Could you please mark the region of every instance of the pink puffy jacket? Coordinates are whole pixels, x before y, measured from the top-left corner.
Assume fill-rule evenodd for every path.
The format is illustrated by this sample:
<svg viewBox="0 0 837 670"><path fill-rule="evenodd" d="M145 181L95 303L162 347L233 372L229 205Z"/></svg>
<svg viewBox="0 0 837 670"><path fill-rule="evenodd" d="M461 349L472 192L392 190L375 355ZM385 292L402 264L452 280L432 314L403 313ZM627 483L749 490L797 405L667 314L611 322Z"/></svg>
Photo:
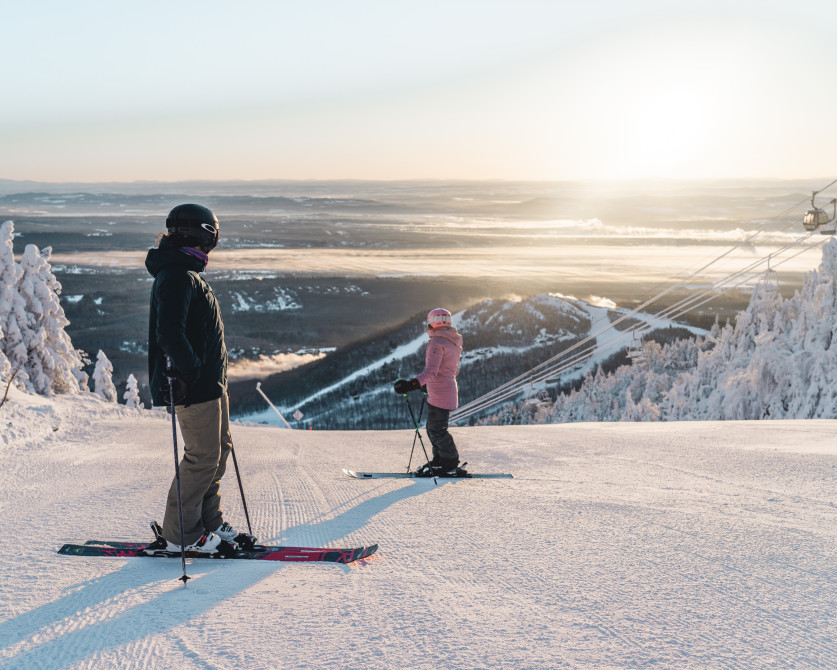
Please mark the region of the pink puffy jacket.
<svg viewBox="0 0 837 670"><path fill-rule="evenodd" d="M458 373L463 339L454 327L428 331L430 340L427 346L425 370L416 377L420 384L427 387L428 400L429 404L442 409L452 410L458 408L458 389L456 379Z"/></svg>

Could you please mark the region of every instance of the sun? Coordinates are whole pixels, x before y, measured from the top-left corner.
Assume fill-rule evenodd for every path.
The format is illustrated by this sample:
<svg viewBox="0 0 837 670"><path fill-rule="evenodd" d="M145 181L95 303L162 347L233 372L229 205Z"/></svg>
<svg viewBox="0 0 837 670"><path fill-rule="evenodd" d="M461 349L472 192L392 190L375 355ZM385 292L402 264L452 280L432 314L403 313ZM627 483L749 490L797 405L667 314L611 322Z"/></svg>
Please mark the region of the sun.
<svg viewBox="0 0 837 670"><path fill-rule="evenodd" d="M593 177L620 179L643 178L698 178L726 174L730 158L751 135L763 109L756 109L744 86L757 87L769 79L763 64L769 62L761 39L742 38L740 30L707 26L662 23L636 30L602 34L600 39L573 52L574 71L562 71L560 92L563 127L586 141L585 154L569 153L583 172ZM561 137L567 149L575 149L582 142ZM566 101L577 103L573 108Z"/></svg>
<svg viewBox="0 0 837 670"><path fill-rule="evenodd" d="M696 171L702 154L709 139L711 118L710 101L707 94L696 87L684 84L673 84L640 93L627 103L621 112L620 131L614 139L613 168L623 176L640 177L664 177L677 176Z"/></svg>
<svg viewBox="0 0 837 670"><path fill-rule="evenodd" d="M698 90L684 86L673 86L654 91L637 101L634 109L628 120L632 128L630 138L636 151L646 153L648 162L663 163L674 160L698 146L704 135L707 118L707 101Z"/></svg>

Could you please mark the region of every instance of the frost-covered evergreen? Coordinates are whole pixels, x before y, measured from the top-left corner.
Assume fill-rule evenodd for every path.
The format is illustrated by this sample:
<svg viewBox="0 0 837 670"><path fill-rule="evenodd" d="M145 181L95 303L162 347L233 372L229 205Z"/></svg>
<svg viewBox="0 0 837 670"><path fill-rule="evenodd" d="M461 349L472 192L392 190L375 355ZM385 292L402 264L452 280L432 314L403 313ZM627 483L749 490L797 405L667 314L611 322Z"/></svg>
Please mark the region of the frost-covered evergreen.
<svg viewBox="0 0 837 670"><path fill-rule="evenodd" d="M588 421L620 421L830 418L837 416L837 239L833 239L823 246L822 263L818 269L806 274L802 289L787 300L765 283L756 286L747 309L738 314L734 325L715 325L707 337L680 341L662 346L654 342L644 342L641 363L621 367L611 374L599 373L585 380L579 390L558 397L552 408L550 422ZM508 422L508 409L494 420Z"/></svg>
<svg viewBox="0 0 837 670"><path fill-rule="evenodd" d="M60 284L53 274L48 260L51 254L51 248L47 246L42 253L36 245L26 245L20 264L21 272L16 290L24 302L26 319L24 323L17 322L26 352L25 371L29 378L29 384L36 393L43 394L78 392L82 381L87 381L81 372L83 364L80 354L74 349L69 336L64 329L69 323L59 302ZM15 356L19 355L16 349Z"/></svg>
<svg viewBox="0 0 837 670"><path fill-rule="evenodd" d="M140 409L144 409L144 405L140 400L138 389L138 383L134 375L130 374L126 383L126 389L123 395L126 407L132 407Z"/></svg>
<svg viewBox="0 0 837 670"><path fill-rule="evenodd" d="M28 320L25 301L18 291L18 285L23 272L22 266L14 260L13 246L14 226L13 221L6 221L0 227L0 331L0 351L14 370L26 363L28 353L23 334ZM26 384L26 372L21 368L16 378L19 383Z"/></svg>
<svg viewBox="0 0 837 670"><path fill-rule="evenodd" d="M12 371L10 363L0 347L0 382L8 381ZM0 342L2 342L4 337L2 326L0 324Z"/></svg>
<svg viewBox="0 0 837 670"><path fill-rule="evenodd" d="M92 378L94 383L94 392L109 402L117 403L117 390L112 380L113 366L103 351L99 350Z"/></svg>

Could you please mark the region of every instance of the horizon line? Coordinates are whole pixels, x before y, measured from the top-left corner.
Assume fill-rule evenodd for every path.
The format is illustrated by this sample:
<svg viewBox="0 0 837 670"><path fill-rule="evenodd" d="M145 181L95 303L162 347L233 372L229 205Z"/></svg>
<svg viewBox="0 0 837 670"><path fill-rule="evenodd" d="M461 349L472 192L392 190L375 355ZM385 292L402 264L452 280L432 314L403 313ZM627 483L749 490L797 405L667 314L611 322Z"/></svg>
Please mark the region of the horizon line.
<svg viewBox="0 0 837 670"><path fill-rule="evenodd" d="M509 183L600 184L657 183L742 182L803 182L824 180L833 178L822 176L806 177L653 177L607 178L584 177L559 179L541 178L461 178L423 177L383 179L365 178L281 178L239 179L235 178L225 179L188 178L171 180L158 179L110 180L52 180L0 178L0 183L13 184L43 184L47 185L106 184L135 185L146 184L232 184L301 183L316 183L320 184L337 183Z"/></svg>

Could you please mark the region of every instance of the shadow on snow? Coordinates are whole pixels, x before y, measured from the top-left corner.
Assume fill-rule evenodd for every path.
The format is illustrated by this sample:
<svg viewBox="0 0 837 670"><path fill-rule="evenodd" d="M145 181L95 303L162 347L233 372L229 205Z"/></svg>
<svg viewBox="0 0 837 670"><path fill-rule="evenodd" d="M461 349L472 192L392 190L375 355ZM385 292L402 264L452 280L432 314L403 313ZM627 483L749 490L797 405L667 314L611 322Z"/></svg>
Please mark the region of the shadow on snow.
<svg viewBox="0 0 837 670"><path fill-rule="evenodd" d="M57 661L63 666L69 666L99 653L117 649L134 641L166 631L203 614L225 600L248 588L284 565L280 562L253 562L200 559L189 562L187 573L193 578L183 587L175 583L180 571L179 559L140 559L129 559L122 568L110 574L84 582L62 598L0 623L0 644L7 657L0 660L0 667L54 667ZM288 529L282 533L283 544L290 544L293 537L313 530L327 547L367 524L372 517L394 504L432 490L410 481L410 486L401 487L365 501L328 520L300 525ZM121 598L128 606L110 616L98 609L116 604ZM27 642L35 646L15 654L11 648ZM92 622L85 626L78 618L83 615ZM332 563L348 573L350 566ZM148 598L132 607L129 601ZM79 557L62 557L61 560L83 560ZM43 642L31 642L36 638L50 638ZM115 560L96 558L87 560Z"/></svg>

